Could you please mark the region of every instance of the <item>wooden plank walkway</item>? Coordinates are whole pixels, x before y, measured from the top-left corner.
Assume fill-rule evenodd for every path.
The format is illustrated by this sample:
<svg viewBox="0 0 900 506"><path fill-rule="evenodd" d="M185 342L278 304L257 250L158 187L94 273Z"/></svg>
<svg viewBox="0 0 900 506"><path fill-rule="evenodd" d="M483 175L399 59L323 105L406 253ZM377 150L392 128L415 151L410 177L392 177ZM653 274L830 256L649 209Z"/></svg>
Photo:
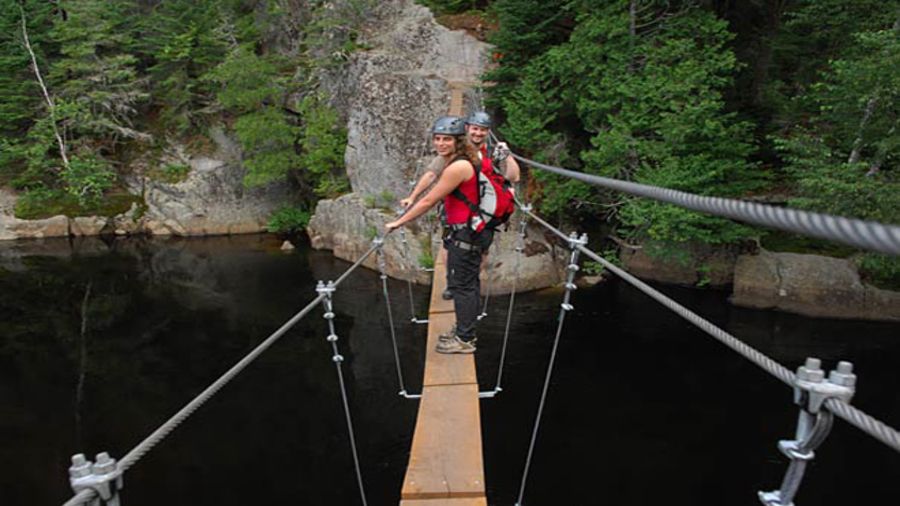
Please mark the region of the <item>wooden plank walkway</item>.
<svg viewBox="0 0 900 506"><path fill-rule="evenodd" d="M455 321L451 301L444 301L440 296L446 285L446 265L438 260L435 266L429 321L424 383L408 467L401 494L401 506L487 506L484 481L478 387L475 371L474 355L444 355L434 351L439 334L449 329Z"/></svg>

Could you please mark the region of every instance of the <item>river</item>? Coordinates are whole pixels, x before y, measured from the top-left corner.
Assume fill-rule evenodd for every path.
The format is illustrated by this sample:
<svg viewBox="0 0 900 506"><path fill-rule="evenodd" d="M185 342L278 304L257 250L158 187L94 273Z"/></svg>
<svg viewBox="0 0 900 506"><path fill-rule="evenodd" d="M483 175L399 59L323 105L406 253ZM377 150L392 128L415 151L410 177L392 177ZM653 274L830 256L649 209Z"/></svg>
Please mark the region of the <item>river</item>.
<svg viewBox="0 0 900 506"><path fill-rule="evenodd" d="M316 279L335 279L349 264L304 246L285 254L273 237L263 235L169 240L54 240L0 243L0 505L60 504L71 495L66 472L73 452L124 454L314 297ZM525 498L526 504L711 505L758 505L755 491L777 489L787 462L776 449L777 441L793 434L796 413L790 389L627 285L615 281L576 291L565 327ZM314 312L124 475L123 505L359 504L338 386L321 311ZM363 268L341 285L335 297L336 321L369 505L398 504L418 402L400 399L379 278ZM807 356L818 356L830 367L838 360L854 361L859 378L855 405L895 427L900 427L900 325L817 319L731 307L722 292L661 287L668 294L792 369ZM481 403L486 477L490 504L514 504L555 327L561 292L550 290L518 296L502 393ZM808 472L797 499L799 505L897 504L900 500L900 455L839 420ZM390 282L404 374L411 390L421 383L425 328L408 322L410 311L405 282ZM477 366L482 390L494 386L507 299L496 297L480 330ZM428 287L415 287L414 299L420 313L427 303Z"/></svg>

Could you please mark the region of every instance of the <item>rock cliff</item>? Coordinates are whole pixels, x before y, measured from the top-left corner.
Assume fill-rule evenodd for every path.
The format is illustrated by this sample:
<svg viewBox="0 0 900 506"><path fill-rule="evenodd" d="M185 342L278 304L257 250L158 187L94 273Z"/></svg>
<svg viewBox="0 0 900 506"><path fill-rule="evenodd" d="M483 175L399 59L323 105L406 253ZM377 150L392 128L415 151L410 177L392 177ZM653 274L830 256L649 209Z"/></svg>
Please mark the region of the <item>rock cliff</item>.
<svg viewBox="0 0 900 506"><path fill-rule="evenodd" d="M371 209L365 203L370 200L395 201L407 194L424 167L433 156L428 131L434 119L449 112L453 92L458 89L463 97L463 110L470 111L479 106L479 76L487 69L490 46L461 31L452 31L436 23L430 11L410 0L390 0L382 3L364 30L360 43L371 49L354 53L348 65L322 78L334 106L347 118L348 140L345 163L353 194L333 200L320 201L308 228L313 247L332 249L335 255L346 260L354 260L370 246L372 235L391 219L391 212ZM418 267L425 247L436 239L429 228L414 225L406 231L410 261L403 259L399 233L388 236L385 247L388 275L421 283L430 283L430 273L406 267L410 263ZM563 262L557 260L553 248L541 234L531 230L528 241L529 249L522 266L519 289L535 289L551 286L561 281ZM516 235L510 232L500 235L489 256L490 268L486 269L482 284L497 293L507 292L512 284L515 259L514 244Z"/></svg>
<svg viewBox="0 0 900 506"><path fill-rule="evenodd" d="M732 303L747 307L782 310L812 316L821 317L900 321L900 293L879 289L863 283L854 264L848 260L821 256L790 253L775 253L762 250L756 255L740 255L735 266Z"/></svg>

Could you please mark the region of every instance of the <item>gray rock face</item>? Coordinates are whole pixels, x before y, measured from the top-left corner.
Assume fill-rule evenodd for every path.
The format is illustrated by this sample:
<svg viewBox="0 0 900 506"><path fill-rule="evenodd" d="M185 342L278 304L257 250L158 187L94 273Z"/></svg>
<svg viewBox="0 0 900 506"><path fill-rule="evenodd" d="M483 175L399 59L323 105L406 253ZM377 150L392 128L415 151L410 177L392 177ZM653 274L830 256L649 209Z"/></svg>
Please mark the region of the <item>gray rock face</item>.
<svg viewBox="0 0 900 506"><path fill-rule="evenodd" d="M345 164L354 194L331 201L321 201L308 228L313 247L333 249L335 255L352 262L369 248L374 228L381 230L390 217L382 212L365 208L365 195L391 195L399 198L408 194L414 181L433 156L428 132L434 119L448 113L453 90L463 90L463 109L473 111L478 105L478 78L486 69L490 46L461 31L451 31L435 22L430 11L410 0L390 0L382 3L365 30L362 41L373 49L353 54L348 66L340 72L324 76L323 80L333 103L347 118L348 137ZM433 245L433 256L440 253L439 237L425 225L416 224L407 231L409 260L404 258L405 251L398 232L388 236L385 245L388 275L421 283L430 283L431 273L410 269L408 265L418 266L424 248ZM555 285L563 279L564 260L559 261L553 247L537 229L530 229L526 243L526 251L521 260L518 290L530 290ZM515 277L515 231L498 234L482 276L483 292L508 293ZM374 260L364 264L374 268Z"/></svg>
<svg viewBox="0 0 900 506"><path fill-rule="evenodd" d="M856 268L852 261L821 256L789 253L775 253L762 250L756 255L740 255L735 268L732 302L736 305L757 308L770 308L818 317L900 321L900 293L879 289L862 283Z"/></svg>
<svg viewBox="0 0 900 506"><path fill-rule="evenodd" d="M704 245L696 245L688 249L686 257L683 261L665 258L660 258L649 254L643 249L633 249L623 248L620 257L626 270L643 279L675 284L693 286L702 285L714 287L719 287L731 285L737 253L732 250L717 249Z"/></svg>
<svg viewBox="0 0 900 506"><path fill-rule="evenodd" d="M323 81L333 103L347 118L348 144L345 154L345 164L353 191L365 195L390 194L403 197L409 190L418 168L424 167L431 155L428 131L434 119L448 112L452 87L473 88L486 67L489 46L461 31L451 31L437 24L429 10L409 0L389 0L381 3L371 21L364 29L361 41L373 49L354 52L348 65L338 73L324 76ZM468 99L474 103L474 92L469 92Z"/></svg>
<svg viewBox="0 0 900 506"><path fill-rule="evenodd" d="M130 193L144 196L146 210L142 213L135 204L129 211L112 218L98 217L77 217L70 219L63 215L41 220L21 220L12 216L16 198L10 191L0 190L0 240L33 238L96 235L107 232L117 235L141 234L190 236L253 233L265 231L267 221L272 212L290 199L290 186L285 182L274 183L260 188L246 189L243 184L244 171L240 162L240 149L220 130L213 129L212 136L216 144L216 152L209 157L188 155L178 146L172 146L171 153L162 161L187 165L191 168L186 179L177 183L168 183L140 176L131 176L124 181Z"/></svg>
<svg viewBox="0 0 900 506"><path fill-rule="evenodd" d="M515 250L518 240L518 235L511 226L509 231L497 232L481 276L482 291L494 294L508 294L515 282L517 291L527 291L541 289L564 282L565 278L565 270L569 253L565 248L560 248L544 234L544 229L538 225L532 224L526 231L524 250L520 256Z"/></svg>
<svg viewBox="0 0 900 506"><path fill-rule="evenodd" d="M257 188L249 189L245 188L242 181L245 172L240 162L240 149L221 130L213 129L210 135L216 144L216 151L211 157L187 155L177 146L169 156L173 163L180 163L191 167L187 177L183 182L170 183L144 178L133 178L128 181L129 190L137 194L143 194L148 210L139 220L128 216L117 217L115 223L117 233L147 232L156 235L218 235L262 232L271 213L290 198L290 191L287 183L280 182Z"/></svg>
<svg viewBox="0 0 900 506"><path fill-rule="evenodd" d="M357 194L348 194L333 200L325 200L319 201L314 215L310 221L307 230L313 249L329 249L339 258L352 262L358 260L372 245L372 240L383 232L385 223L393 220L392 216L379 209L368 208ZM404 230L404 234L397 232L388 235L385 239L384 249L385 257L385 272L393 278L408 279L421 284L429 284L431 278L430 273L421 269L420 260L425 257L425 251L431 247L431 234L422 228L422 224L416 224ZM376 256L372 254L363 265L371 269L378 269Z"/></svg>

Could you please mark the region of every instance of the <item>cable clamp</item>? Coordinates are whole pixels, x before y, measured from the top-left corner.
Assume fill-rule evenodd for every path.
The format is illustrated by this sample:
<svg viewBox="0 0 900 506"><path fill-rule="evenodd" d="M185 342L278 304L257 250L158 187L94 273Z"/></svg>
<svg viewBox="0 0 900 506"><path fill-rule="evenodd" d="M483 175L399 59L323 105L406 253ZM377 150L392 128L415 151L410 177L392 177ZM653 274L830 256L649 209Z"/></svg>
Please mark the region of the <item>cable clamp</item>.
<svg viewBox="0 0 900 506"><path fill-rule="evenodd" d="M569 236L567 241L568 241L570 249L575 250L580 246L585 246L588 242L588 237L586 233L581 234L579 237L576 232L572 232Z"/></svg>
<svg viewBox="0 0 900 506"><path fill-rule="evenodd" d="M521 204L520 207L523 212L528 213L532 212L533 208L532 204Z"/></svg>
<svg viewBox="0 0 900 506"><path fill-rule="evenodd" d="M562 302L561 307L564 311L570 311L574 310L574 306L568 303L563 303Z"/></svg>
<svg viewBox="0 0 900 506"><path fill-rule="evenodd" d="M118 473L116 460L110 457L108 453L103 452L96 455L96 462L92 462L86 459L84 454L77 454L72 456L72 464L69 470L71 487L76 494L86 489L90 489L96 492L101 502L108 505L115 506L119 505L118 491L123 488L123 479L121 473Z"/></svg>
<svg viewBox="0 0 900 506"><path fill-rule="evenodd" d="M569 283L566 283L565 288L566 290L571 291L577 290L577 288L578 288L576 284L571 282L567 282Z"/></svg>
<svg viewBox="0 0 900 506"><path fill-rule="evenodd" d="M856 376L853 372L853 367L852 363L844 361L839 362L836 369L831 371L826 382L824 372L821 368L821 360L814 358L807 358L805 365L798 368L794 392L794 402L803 409L810 413L818 413L825 401L829 398L836 398L849 404L855 393Z"/></svg>
<svg viewBox="0 0 900 506"><path fill-rule="evenodd" d="M802 482L808 462L815 458L815 451L825 440L829 434L833 423L833 413L821 408L827 399L834 398L847 402L851 400L855 392L856 377L853 373L853 366L850 362L840 361L836 369L831 371L826 381L819 358L807 358L805 364L799 367L796 375L794 393L794 401L800 408L795 439L779 441L778 448L790 461L779 490L758 493L759 500L766 506L793 506L793 500Z"/></svg>
<svg viewBox="0 0 900 506"><path fill-rule="evenodd" d="M377 248L381 248L384 244L384 237L374 237L372 241L373 245L379 247Z"/></svg>
<svg viewBox="0 0 900 506"><path fill-rule="evenodd" d="M332 294L336 291L336 288L333 281L329 281L326 285L321 279L317 284L316 288L316 292L321 295L324 294L330 298Z"/></svg>

